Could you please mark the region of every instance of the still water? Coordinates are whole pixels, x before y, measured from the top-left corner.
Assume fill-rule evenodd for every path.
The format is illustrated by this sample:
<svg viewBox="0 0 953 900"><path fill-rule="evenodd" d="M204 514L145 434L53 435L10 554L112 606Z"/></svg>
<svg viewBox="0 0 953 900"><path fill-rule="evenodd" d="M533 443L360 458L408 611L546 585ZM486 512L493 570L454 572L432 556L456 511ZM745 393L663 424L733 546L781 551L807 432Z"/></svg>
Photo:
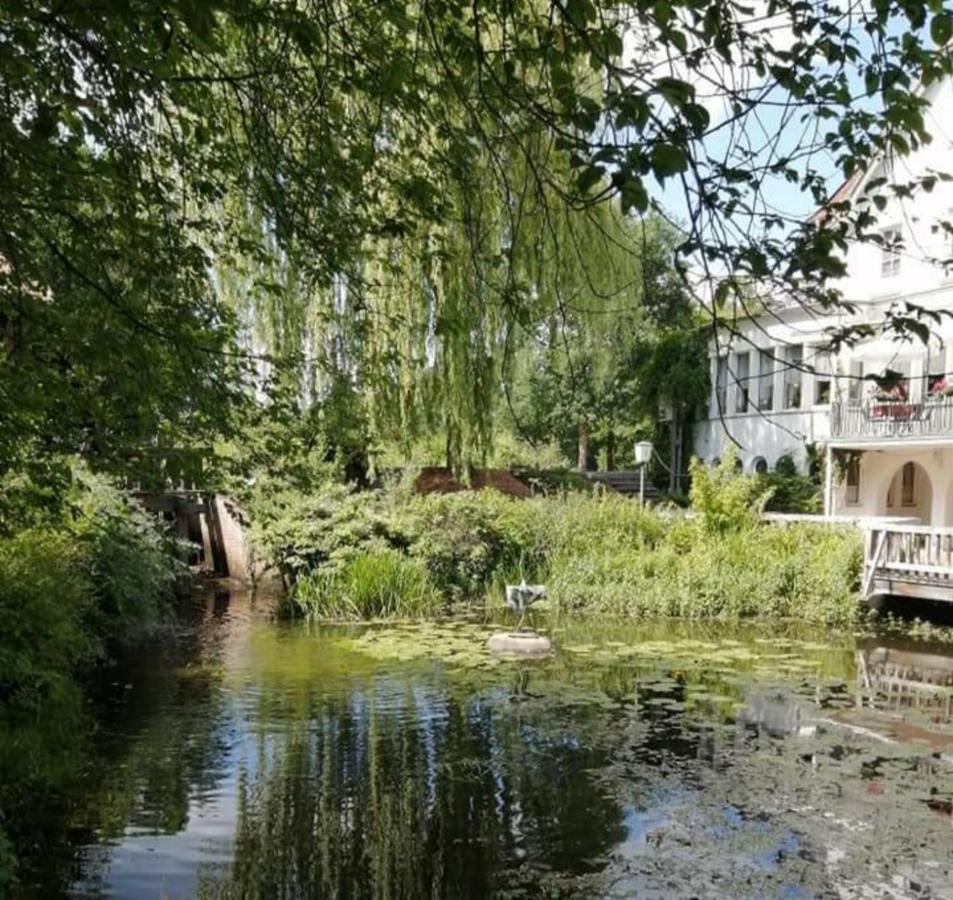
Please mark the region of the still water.
<svg viewBox="0 0 953 900"><path fill-rule="evenodd" d="M660 623L624 624L550 622L558 652L546 662L495 662L483 650L490 625L474 620L424 626L329 628L274 624L264 603L237 594L195 597L183 627L141 642L101 678L81 711L37 723L24 734L3 734L4 795L23 876L14 898L80 897L157 898L346 898L953 897L953 647L878 636L836 636L815 630Z"/></svg>

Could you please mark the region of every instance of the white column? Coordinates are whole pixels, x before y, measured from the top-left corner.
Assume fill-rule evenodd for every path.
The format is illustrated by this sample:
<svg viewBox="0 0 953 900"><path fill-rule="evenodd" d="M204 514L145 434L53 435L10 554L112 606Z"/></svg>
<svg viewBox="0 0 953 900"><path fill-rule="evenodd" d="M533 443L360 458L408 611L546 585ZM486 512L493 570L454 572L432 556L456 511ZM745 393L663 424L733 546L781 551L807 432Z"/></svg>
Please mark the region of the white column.
<svg viewBox="0 0 953 900"><path fill-rule="evenodd" d="M834 514L833 481L834 471L833 448L829 442L826 447L825 462L824 506L824 513L825 517L829 518Z"/></svg>

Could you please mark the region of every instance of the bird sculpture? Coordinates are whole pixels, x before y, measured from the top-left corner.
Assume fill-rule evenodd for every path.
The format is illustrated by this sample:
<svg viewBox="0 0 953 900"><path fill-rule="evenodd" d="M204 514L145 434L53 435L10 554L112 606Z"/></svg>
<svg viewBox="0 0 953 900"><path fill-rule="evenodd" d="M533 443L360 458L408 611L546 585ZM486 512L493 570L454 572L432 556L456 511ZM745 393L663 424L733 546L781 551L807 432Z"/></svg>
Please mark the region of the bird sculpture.
<svg viewBox="0 0 953 900"><path fill-rule="evenodd" d="M505 601L507 606L521 616L516 630L522 629L526 614L530 606L536 601L545 597L547 593L545 585L528 585L524 578L519 585L506 585L505 592Z"/></svg>

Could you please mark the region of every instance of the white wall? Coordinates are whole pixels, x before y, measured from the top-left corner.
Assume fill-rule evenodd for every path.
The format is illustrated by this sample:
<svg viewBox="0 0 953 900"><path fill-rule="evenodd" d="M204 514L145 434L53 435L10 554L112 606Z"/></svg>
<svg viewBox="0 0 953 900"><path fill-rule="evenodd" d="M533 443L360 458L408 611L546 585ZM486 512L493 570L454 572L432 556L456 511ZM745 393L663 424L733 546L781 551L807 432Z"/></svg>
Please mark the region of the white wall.
<svg viewBox="0 0 953 900"><path fill-rule="evenodd" d="M850 505L846 501L846 484L842 483L834 488L834 513L840 515L875 516L891 515L919 517L923 524L953 526L953 447L932 448L921 446L913 449L866 450L860 458L860 503ZM902 507L898 483L894 492L894 507L887 508L888 490L904 464L911 461L923 468L917 473L919 480L925 475L928 481L925 485L921 479L917 484L918 506Z"/></svg>
<svg viewBox="0 0 953 900"><path fill-rule="evenodd" d="M732 334L724 328L710 345L712 393L708 419L698 424L694 433L696 455L710 462L722 457L736 441L745 470L750 472L758 456L766 459L771 469L781 455L790 454L803 472L807 464L806 444L827 442L830 432L830 404L815 404L814 377L806 372L802 377L802 407L798 410L783 410L783 371L774 374L774 410L737 413L736 353L750 351L753 375L757 375L757 350L767 348L781 356L789 345L804 345L805 364L811 365L813 348L826 345L831 330L854 322L882 323L890 306L903 299L943 313L953 310L953 266L948 273L938 261L953 258L953 243L941 229L933 230L940 219L953 220L953 183L938 182L931 193L919 193L912 199L892 198L878 215L880 227L898 227L903 241L898 274L883 276L881 247L867 244L853 244L847 252L847 275L840 285L845 297L857 304L856 314L816 315L800 309L788 309L733 323ZM939 322L930 325L934 335L929 352L920 342L901 343L891 337L875 337L841 353L831 362L834 372L832 398L847 399L852 360L863 362L865 374L903 368L910 372L912 399L919 399L926 373L953 372L953 319L943 314ZM888 174L900 184L928 171L953 172L953 79L930 88L931 109L926 119L934 140L893 164ZM720 415L715 399L716 357L728 355L729 381L727 402ZM757 381L749 380L750 394L756 400ZM872 179L884 174L882 167L868 175Z"/></svg>

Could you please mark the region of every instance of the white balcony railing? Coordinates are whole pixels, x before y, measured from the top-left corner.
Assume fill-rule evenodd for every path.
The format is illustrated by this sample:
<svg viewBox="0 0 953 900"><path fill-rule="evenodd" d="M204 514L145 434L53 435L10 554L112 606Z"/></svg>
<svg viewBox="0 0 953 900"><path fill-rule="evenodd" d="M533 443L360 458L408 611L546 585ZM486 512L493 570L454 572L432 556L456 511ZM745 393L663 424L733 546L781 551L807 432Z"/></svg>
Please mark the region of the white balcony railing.
<svg viewBox="0 0 953 900"><path fill-rule="evenodd" d="M858 403L832 403L831 438L867 439L871 440L953 436L953 397L939 397L919 401L874 399Z"/></svg>

